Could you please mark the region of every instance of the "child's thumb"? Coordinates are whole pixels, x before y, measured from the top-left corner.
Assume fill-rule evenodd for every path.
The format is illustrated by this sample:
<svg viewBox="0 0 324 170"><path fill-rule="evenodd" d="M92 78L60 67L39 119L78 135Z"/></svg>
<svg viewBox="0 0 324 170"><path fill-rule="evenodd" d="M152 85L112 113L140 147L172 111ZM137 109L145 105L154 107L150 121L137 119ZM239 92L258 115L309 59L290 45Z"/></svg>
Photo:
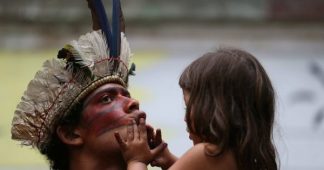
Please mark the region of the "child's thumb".
<svg viewBox="0 0 324 170"><path fill-rule="evenodd" d="M151 150L151 153L154 159L157 155L158 156L167 146L167 143L164 143L164 142L160 144L155 148Z"/></svg>

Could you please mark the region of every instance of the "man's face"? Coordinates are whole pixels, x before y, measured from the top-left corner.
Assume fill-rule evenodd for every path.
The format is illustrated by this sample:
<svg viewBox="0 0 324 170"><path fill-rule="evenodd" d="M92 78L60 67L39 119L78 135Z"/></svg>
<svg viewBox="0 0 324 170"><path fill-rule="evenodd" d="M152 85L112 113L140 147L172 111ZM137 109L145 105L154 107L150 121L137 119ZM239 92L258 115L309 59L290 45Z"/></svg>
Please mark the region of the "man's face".
<svg viewBox="0 0 324 170"><path fill-rule="evenodd" d="M137 100L132 99L129 93L122 85L116 84L110 83L112 84L106 84L100 87L93 92L88 96L84 102L83 107L82 116L80 124L84 132L84 138L86 143L91 143L97 145L98 147L102 144L108 148L113 145L114 148L116 143L113 135L115 131L119 131L122 135L126 135L126 125L134 118L137 122L139 118L145 118L146 114L139 110L139 104Z"/></svg>

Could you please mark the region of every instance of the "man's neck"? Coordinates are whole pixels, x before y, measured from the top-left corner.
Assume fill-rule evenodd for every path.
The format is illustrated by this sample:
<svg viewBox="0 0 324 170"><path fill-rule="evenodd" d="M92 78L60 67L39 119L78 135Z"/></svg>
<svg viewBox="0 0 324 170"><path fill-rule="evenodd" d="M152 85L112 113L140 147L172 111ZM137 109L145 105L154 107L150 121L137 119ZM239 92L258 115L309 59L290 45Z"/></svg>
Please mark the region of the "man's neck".
<svg viewBox="0 0 324 170"><path fill-rule="evenodd" d="M71 155L70 160L70 170L126 170L127 168L127 164L126 164L121 156L121 155L116 154L112 156L102 157L99 158L92 155L85 154L81 153L77 154L75 154Z"/></svg>

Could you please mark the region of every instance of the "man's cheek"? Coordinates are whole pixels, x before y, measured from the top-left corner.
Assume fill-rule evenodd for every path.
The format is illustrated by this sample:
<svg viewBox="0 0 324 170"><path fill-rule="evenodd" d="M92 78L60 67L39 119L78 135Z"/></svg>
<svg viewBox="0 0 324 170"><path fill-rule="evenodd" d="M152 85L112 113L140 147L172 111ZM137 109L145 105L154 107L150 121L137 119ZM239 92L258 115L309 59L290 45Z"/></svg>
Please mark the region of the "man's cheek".
<svg viewBox="0 0 324 170"><path fill-rule="evenodd" d="M126 114L125 116L123 116L118 120L117 121L115 124L116 127L125 126L129 125L130 124L132 119L128 118Z"/></svg>
<svg viewBox="0 0 324 170"><path fill-rule="evenodd" d="M105 132L118 127L127 125L129 123L129 119L127 118L127 114L120 112L112 112L108 113L99 117L97 117L97 121L93 121L92 124L92 130L94 134L100 135Z"/></svg>

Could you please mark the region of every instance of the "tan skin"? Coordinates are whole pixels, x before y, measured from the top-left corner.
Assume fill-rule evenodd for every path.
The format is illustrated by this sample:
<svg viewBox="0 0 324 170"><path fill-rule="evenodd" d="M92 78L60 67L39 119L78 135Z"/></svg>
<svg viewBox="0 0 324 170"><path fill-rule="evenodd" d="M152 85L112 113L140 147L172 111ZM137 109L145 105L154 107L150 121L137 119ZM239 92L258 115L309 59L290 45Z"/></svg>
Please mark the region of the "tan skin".
<svg viewBox="0 0 324 170"><path fill-rule="evenodd" d="M139 104L137 100L132 99L128 91L122 86L118 84L110 83L102 86L97 89L88 96L83 104L82 115L80 122L77 127L74 128L72 134L67 131L64 127L60 127L57 129L57 133L61 140L66 144L69 151L70 166L69 170L104 170L108 169L115 170L119 170L126 169L127 165L123 158L119 145L116 141L114 135L115 131L119 131L121 136L126 137L127 135L127 126L131 121L139 122L139 119L145 119L146 115L144 112L139 110ZM151 134L153 130L148 124L143 127L149 130Z"/></svg>
<svg viewBox="0 0 324 170"><path fill-rule="evenodd" d="M161 154L156 157L150 153L150 151L146 143L142 141L146 139L145 124L145 120L141 119L139 126L134 123L130 125L129 124L128 133L134 133L137 137L133 137L128 135L124 140L120 137L117 136L117 140L121 147L123 154L124 158L128 165L127 170L147 170L147 164L152 160L156 161L153 163L163 169L178 170L196 170L200 169L207 170L237 170L235 159L233 154L230 150L225 152L220 156L216 157L212 157L205 154L205 148L208 144L208 149L216 150L218 149L217 145L212 144L203 142L198 136L193 133L189 132L189 138L194 142L194 146L186 152L183 156L178 159L173 155L166 149ZM183 91L185 103L187 104L190 96L189 91Z"/></svg>

